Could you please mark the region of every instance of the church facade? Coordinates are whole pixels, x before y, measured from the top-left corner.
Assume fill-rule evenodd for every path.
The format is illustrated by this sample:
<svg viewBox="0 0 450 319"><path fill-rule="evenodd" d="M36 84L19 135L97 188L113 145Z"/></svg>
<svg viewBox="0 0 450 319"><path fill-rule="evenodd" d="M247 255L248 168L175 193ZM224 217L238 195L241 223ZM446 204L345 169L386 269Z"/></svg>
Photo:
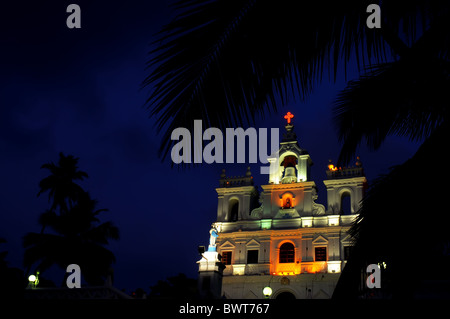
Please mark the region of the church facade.
<svg viewBox="0 0 450 319"><path fill-rule="evenodd" d="M318 196L316 184L310 177L310 168L313 163L308 152L300 147L292 124L289 119L277 155L269 157L270 171L268 183L261 186L261 193L253 184L253 178L249 167L244 177L227 177L223 170L220 180L220 187L216 189L218 197L217 219L211 231L210 246L199 262L199 289L217 290L214 295L231 299L287 298L308 299L331 298L341 272L345 265L352 245L348 231L357 214L367 181L359 157L354 167L347 168L337 168L330 162L326 173L327 179L323 181L327 192L327 207L316 202ZM270 287L271 294L263 293L264 287Z"/></svg>

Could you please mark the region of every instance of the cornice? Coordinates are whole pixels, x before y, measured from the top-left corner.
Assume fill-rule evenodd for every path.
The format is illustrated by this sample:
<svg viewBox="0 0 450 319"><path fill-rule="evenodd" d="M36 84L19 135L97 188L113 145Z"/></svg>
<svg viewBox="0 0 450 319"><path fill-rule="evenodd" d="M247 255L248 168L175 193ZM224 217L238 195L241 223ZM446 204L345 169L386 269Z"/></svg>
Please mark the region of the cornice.
<svg viewBox="0 0 450 319"><path fill-rule="evenodd" d="M314 181L308 181L306 182L291 183L285 184L271 184L261 185L264 191L268 190L276 190L295 189L308 189L313 187L316 185Z"/></svg>

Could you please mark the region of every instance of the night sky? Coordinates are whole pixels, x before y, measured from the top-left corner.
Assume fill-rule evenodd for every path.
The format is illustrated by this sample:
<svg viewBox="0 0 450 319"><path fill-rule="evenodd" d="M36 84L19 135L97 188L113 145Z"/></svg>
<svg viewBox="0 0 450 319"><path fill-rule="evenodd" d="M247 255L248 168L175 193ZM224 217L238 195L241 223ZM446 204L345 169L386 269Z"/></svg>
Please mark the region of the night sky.
<svg viewBox="0 0 450 319"><path fill-rule="evenodd" d="M37 198L39 181L48 175L48 171L39 169L43 163L58 161L59 152L79 157L79 168L89 174L89 178L79 184L100 202L98 207L110 210L100 216L102 221L112 220L119 228L121 239L108 245L116 256L114 286L128 292L140 286L146 290L158 281L182 272L195 279L197 275L197 245L208 245L210 224L215 221L217 206L217 188L222 167L231 175L244 175L248 164L204 164L188 169L171 168L169 156L163 163L156 153L161 137L154 127L155 120L143 106L150 90L141 90L140 85L148 73L145 66L155 33L173 17L168 1L77 1L21 1L14 5L3 5L0 14L0 82L0 236L8 240L0 248L9 252L6 258L10 266L22 268L23 249L22 238L27 232L40 232L37 217L49 207L47 194ZM295 116L293 122L301 147L308 150L314 163L312 175L319 188L319 202L326 205L326 194L323 180L328 159L337 159L340 148L332 121L332 104L337 92L345 87L345 79L340 76L336 82L324 81L306 103L291 102L287 107L280 107L278 112L258 121L257 127L279 127L282 134L285 113L290 110ZM357 152L361 157L369 183L380 174L388 172L389 167L401 163L414 154L420 144L396 137L390 137L378 151L370 151L362 145ZM68 29L66 25L66 8L71 2L81 6L82 29ZM255 185L266 184L268 177L259 175L259 164L251 164ZM54 278L58 286L62 281L62 271L55 268L48 276ZM357 77L357 71L349 72L347 81Z"/></svg>

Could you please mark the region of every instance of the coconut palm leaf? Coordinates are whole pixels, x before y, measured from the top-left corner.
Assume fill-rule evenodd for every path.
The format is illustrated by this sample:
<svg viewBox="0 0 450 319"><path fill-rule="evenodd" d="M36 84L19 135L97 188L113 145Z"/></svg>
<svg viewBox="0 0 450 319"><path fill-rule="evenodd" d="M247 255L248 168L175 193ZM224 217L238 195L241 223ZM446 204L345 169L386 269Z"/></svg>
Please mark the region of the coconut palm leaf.
<svg viewBox="0 0 450 319"><path fill-rule="evenodd" d="M333 297L357 297L365 283L361 283L361 274L365 273L365 268L369 263L387 262L389 271L383 276L388 278L386 282L390 283L389 293L396 297L411 297L422 279L429 279L433 276L432 272L413 273L410 267L406 266L404 261L426 250L429 258L436 261L436 265L443 268L448 263L443 253L450 239L444 225L450 221L447 215L442 213L442 200L446 195L442 188L434 187L447 178L448 173L440 168L445 165L441 156L442 148L449 135L448 124L448 115L449 103L447 96L449 86L450 65L448 59L449 30L448 7L432 21L431 25L413 45L402 52L402 56L398 60L367 69L367 73L358 80L350 82L345 90L341 92L336 100L334 109L336 126L343 145L339 161L343 165L352 157L358 145L364 141L370 148L377 149L388 135L406 136L413 140L423 140L424 142L415 155L408 161L395 167L386 175L379 178L373 182L362 202L359 216L350 231L355 243L355 248L341 276ZM433 224L433 229L420 229L420 236L412 236L411 232L418 229L420 218L439 218L439 224ZM408 245L394 245L402 238L408 238ZM432 187L416 188L423 180Z"/></svg>
<svg viewBox="0 0 450 319"><path fill-rule="evenodd" d="M447 97L450 84L450 62L439 58L433 58L423 59L419 57L409 59L405 59L371 68L368 73L356 81L351 81L346 88L337 97L334 108L334 120L337 127L339 138L343 143L338 165L345 165L353 157L358 146L363 140L370 149L378 149L388 135L406 136L415 141L424 140L438 127L447 116L450 103Z"/></svg>
<svg viewBox="0 0 450 319"><path fill-rule="evenodd" d="M151 93L147 101L152 116L156 116L158 129L163 132L160 153L164 159L172 145L171 132L178 127L185 127L193 131L193 119L203 119L207 125L222 128L234 125L242 126L253 122L256 116L265 114L294 98L304 100L324 77L335 78L341 65L345 73L352 54L356 56L358 68L385 61L390 50L394 50L393 56L404 53L408 48L405 43L413 43L416 37L444 12L443 5L424 1L383 1L383 24L381 29L370 29L366 27L367 7L372 1L316 2L276 1L238 1L234 0L198 1L187 0L176 3L175 7L179 13L173 21L163 28L154 44L156 48L150 52L151 57L148 63L149 75L143 82L143 87L148 87Z"/></svg>
<svg viewBox="0 0 450 319"><path fill-rule="evenodd" d="M388 135L408 136L412 140L422 140L430 135L433 130L441 123L446 116L449 103L446 95L450 82L449 46L450 42L450 13L448 6L441 8L440 12L432 15L434 19L426 19L422 21L422 26L430 25L411 46L401 48L401 54L399 59L393 62L369 67L361 78L348 84L347 88L340 93L336 99L334 108L335 120L339 137L343 144L339 162L343 166L352 158L358 145L364 140L369 147L376 150ZM415 30L405 25L407 18L405 18L403 27L415 38ZM397 23L387 30L399 32ZM419 11L422 15L423 20L425 11ZM393 4L389 3L388 8Z"/></svg>
<svg viewBox="0 0 450 319"><path fill-rule="evenodd" d="M37 270L43 272L53 265L57 265L61 268L65 269L70 264L69 260L73 245L67 237L53 234L29 233L23 237L23 244L26 249L24 254L24 258L23 262L25 267L29 268L35 265Z"/></svg>
<svg viewBox="0 0 450 319"><path fill-rule="evenodd" d="M433 271L426 270L418 272L408 261L417 258L426 252L427 260L433 260L435 269L445 269L445 248L450 241L450 235L448 231L449 216L443 209L442 203L447 196L445 187L440 187L442 181L449 178L450 173L445 169L446 159L442 154L442 147L446 142L450 133L447 122L444 122L430 135L412 158L400 165L395 166L388 174L380 177L372 184L364 198L357 218L350 230L355 246L340 279L333 296L337 298L347 298L356 297L361 291L361 273L365 273L365 268L368 264L386 262L389 273L384 282L390 284L390 292L395 297L411 297L414 292L420 285L421 280L444 279L448 280L449 276L440 272L437 279Z"/></svg>
<svg viewBox="0 0 450 319"><path fill-rule="evenodd" d="M442 200L446 197L446 188L438 187L439 183L449 177L449 171L443 168L446 164L446 157L442 156L442 148L446 143L450 134L448 123L444 121L422 145L413 157L402 164L394 167L389 173L377 179L370 188L363 200L359 215L350 231L355 241L367 247L372 244L373 249L367 251L374 254L389 250L391 236L388 234L398 231L397 227L402 224L406 231L414 229L420 216L427 217L439 217L439 223L434 224L433 229L429 230L434 241L448 240L450 236L447 230L447 222L450 222L450 217L442 212ZM381 238L375 243L372 239L382 228L386 242ZM414 186L421 181L426 182L430 187L418 188ZM423 237L416 237L411 239L424 242ZM375 246L379 246L380 252L375 252ZM410 245L411 249L416 249Z"/></svg>
<svg viewBox="0 0 450 319"><path fill-rule="evenodd" d="M104 245L108 244L110 239L116 240L120 239L118 227L114 226L112 222L105 222L93 228L89 229L86 233L86 237L93 241Z"/></svg>
<svg viewBox="0 0 450 319"><path fill-rule="evenodd" d="M379 59L384 58L383 45L378 33L368 31L365 25L367 1L332 3L325 7L317 2L303 3L300 11L294 1L281 1L276 3L269 1L229 1L181 1L175 7L182 12L168 25L164 28L155 42L159 46L150 52L152 56L148 64L151 74L143 81L143 86L151 87L151 94L147 101L152 115L157 117L158 128L165 131L160 150L164 157L170 147L170 133L176 127L192 128L194 119L202 119L210 126L225 127L234 124L241 125L254 122L255 116L276 109L277 103L285 104L291 97L306 98L318 80L326 74L327 67L331 67L330 75L335 77L338 61L342 55L347 62L354 51L367 60L374 56Z"/></svg>

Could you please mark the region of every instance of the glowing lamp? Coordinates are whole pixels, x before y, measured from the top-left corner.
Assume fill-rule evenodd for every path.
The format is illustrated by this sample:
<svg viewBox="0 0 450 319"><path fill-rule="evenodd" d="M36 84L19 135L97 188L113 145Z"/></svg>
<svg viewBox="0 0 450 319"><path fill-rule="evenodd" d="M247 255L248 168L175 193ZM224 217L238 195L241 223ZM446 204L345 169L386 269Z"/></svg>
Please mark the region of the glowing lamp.
<svg viewBox="0 0 450 319"><path fill-rule="evenodd" d="M33 282L33 284L36 280L36 276L35 275L31 275L28 277L28 281L31 282Z"/></svg>
<svg viewBox="0 0 450 319"><path fill-rule="evenodd" d="M263 293L266 298L269 298L272 294L272 289L270 287L266 287L263 289Z"/></svg>

